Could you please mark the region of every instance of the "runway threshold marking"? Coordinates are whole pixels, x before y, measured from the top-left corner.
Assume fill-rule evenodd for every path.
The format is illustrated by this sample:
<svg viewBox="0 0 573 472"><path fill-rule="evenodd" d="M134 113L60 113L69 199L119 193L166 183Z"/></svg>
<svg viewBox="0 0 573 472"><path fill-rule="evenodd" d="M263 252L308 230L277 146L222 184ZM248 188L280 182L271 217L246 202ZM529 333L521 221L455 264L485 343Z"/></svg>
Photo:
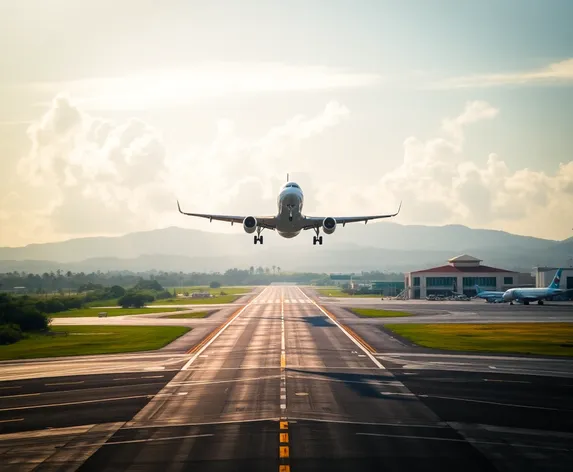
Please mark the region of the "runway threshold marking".
<svg viewBox="0 0 573 472"><path fill-rule="evenodd" d="M227 320L214 331L200 342L199 344L186 353L195 355L180 369L183 370L187 370L195 361L227 328L248 308L269 289L266 288L243 307L236 311L232 317Z"/></svg>
<svg viewBox="0 0 573 472"><path fill-rule="evenodd" d="M339 323L334 316L305 294L300 287L296 287L301 293L301 294L309 300L313 304L326 316L356 345L360 348L379 369L385 370L385 367L374 357L372 353L376 351L371 348L365 346L369 346L366 342L361 339L357 334L353 332L348 328Z"/></svg>
<svg viewBox="0 0 573 472"><path fill-rule="evenodd" d="M287 399L286 388L286 342L285 331L284 308L284 293L282 287L280 300L281 310L281 345L280 368L280 394L279 401L281 413L281 419L279 422L279 472L290 472L290 466L289 462L290 456L289 445L288 422L286 416Z"/></svg>

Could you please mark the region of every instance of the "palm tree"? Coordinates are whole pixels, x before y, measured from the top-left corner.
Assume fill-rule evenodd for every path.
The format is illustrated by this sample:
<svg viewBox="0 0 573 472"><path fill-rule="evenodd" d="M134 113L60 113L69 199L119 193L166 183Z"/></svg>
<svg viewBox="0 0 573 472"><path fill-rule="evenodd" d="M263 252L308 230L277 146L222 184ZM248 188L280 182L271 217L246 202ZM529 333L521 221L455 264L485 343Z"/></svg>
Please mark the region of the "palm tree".
<svg viewBox="0 0 573 472"><path fill-rule="evenodd" d="M274 264L272 267L273 276L274 275L276 271L276 267Z"/></svg>

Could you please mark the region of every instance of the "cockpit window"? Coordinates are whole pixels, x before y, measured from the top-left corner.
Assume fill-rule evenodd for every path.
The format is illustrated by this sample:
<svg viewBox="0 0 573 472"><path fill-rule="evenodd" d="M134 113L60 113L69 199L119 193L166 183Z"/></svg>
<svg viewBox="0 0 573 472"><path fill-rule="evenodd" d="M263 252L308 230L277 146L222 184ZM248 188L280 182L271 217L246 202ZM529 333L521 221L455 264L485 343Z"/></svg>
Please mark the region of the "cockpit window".
<svg viewBox="0 0 573 472"><path fill-rule="evenodd" d="M289 187L300 188L298 184L294 183L287 183L285 187Z"/></svg>

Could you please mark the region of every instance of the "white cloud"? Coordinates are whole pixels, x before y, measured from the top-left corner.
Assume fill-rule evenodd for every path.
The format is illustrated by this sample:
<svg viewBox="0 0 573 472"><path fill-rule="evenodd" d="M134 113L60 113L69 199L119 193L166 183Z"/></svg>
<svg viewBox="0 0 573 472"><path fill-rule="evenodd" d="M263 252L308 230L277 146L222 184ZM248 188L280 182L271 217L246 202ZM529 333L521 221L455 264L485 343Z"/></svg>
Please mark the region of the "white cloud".
<svg viewBox="0 0 573 472"><path fill-rule="evenodd" d="M200 100L225 97L276 92L327 90L370 86L378 83L382 79L378 74L352 72L321 66L290 65L281 63L265 62L244 63L240 62L211 62L202 64L183 70L152 71L128 77L102 78L93 78L62 83L39 83L34 86L41 91L53 94L62 90L68 90L84 109L97 110L135 110L171 106L182 106Z"/></svg>
<svg viewBox="0 0 573 472"><path fill-rule="evenodd" d="M502 157L492 153L478 161L467 158L466 128L495 119L499 110L484 101L469 102L458 116L442 120L441 135L425 140L411 136L404 141L402 163L380 177L366 174L371 155L360 161L360 155L348 162L332 161L332 165L343 171L345 165L364 166L365 173L359 182L340 172L337 180L325 179L324 159L310 159L304 149L307 142L333 130L351 115L349 110L337 102L330 102L315 116L295 116L258 137L246 139L232 120L219 120L211 143L179 153L168 152L158 131L139 119L114 124L86 113L65 96L57 96L44 116L29 128L30 152L18 163L18 189L0 198L0 244L18 244L92 234L115 234L172 225L205 228L204 221L182 217L176 211L175 200L179 199L185 210L229 214L269 214L275 210L276 192L287 171L297 170L306 193L305 210L316 215L344 215L390 212L403 200L402 212L396 221L409 224L466 224L546 237L568 236L573 218L573 162L563 163L552 173L527 169L511 170ZM222 224L208 228L215 231L236 230Z"/></svg>
<svg viewBox="0 0 573 472"><path fill-rule="evenodd" d="M509 85L542 84L562 84L564 83L573 84L573 57L559 62L553 63L543 68L530 71L498 73L490 74L480 74L450 78L437 82L428 88L437 89L476 88Z"/></svg>
<svg viewBox="0 0 573 472"><path fill-rule="evenodd" d="M348 185L343 196L336 184L323 186L319 196L321 213L332 213L331 208L336 207L346 214L351 214L361 208L360 212L389 212L397 206L399 200L405 201L398 221L409 224L460 224L512 231L519 233L551 238L558 234L568 237L573 219L573 161L560 165L552 175L538 171L523 169L512 172L501 157L492 152L481 162L474 162L465 155L464 140L465 127L480 121L493 119L499 111L486 102L474 101L467 104L463 112L455 118L444 120L442 129L447 135L422 141L415 137L409 137L404 142L404 158L400 166L384 175L375 185Z"/></svg>
<svg viewBox="0 0 573 472"><path fill-rule="evenodd" d="M59 234L63 237L88 234L119 233L173 224L196 226L199 220L183 219L176 211L175 201L178 197L184 205L196 211L230 213L237 211L267 213L274 208L274 191L282 169L296 168L300 163L296 150L300 143L337 125L350 114L348 109L336 102L329 102L321 112L314 116L296 116L257 139L246 140L238 135L233 122L222 119L218 124L215 138L208 146L177 154L168 154L158 131L142 121L133 119L118 124L105 121L83 111L67 96L58 94L43 117L29 127L30 151L18 164L19 193L3 198L0 222L12 231L11 239L34 240ZM19 216L19 200L25 199L31 208L27 217L34 222L34 233L30 232L32 226Z"/></svg>

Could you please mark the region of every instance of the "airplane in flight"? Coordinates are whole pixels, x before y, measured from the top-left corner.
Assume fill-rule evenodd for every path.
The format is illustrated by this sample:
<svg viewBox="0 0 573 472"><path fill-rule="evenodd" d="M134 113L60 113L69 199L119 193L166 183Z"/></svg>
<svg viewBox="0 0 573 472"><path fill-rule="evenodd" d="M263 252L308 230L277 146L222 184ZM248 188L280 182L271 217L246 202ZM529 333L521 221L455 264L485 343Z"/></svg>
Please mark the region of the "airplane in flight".
<svg viewBox="0 0 573 472"><path fill-rule="evenodd" d="M475 285L476 293L476 297L485 299L489 303L503 303L503 296L505 292L499 291L487 291L483 290L477 285Z"/></svg>
<svg viewBox="0 0 573 472"><path fill-rule="evenodd" d="M506 291L503 295L503 300L513 305L513 301L527 305L531 302L537 301L538 305L543 305L545 299L549 297L566 293L571 292L571 290L564 290L559 288L561 278L562 270L560 267L557 271L550 285L545 288L512 288Z"/></svg>
<svg viewBox="0 0 573 472"><path fill-rule="evenodd" d="M276 216L243 216L221 215L183 212L177 200L179 212L185 215L226 222L242 224L245 232L249 234L255 233L254 238L254 244L263 244L263 237L261 233L263 229L276 230L281 237L292 238L296 236L303 230L314 230L316 234L313 238L313 244L322 245L323 239L320 233L321 228L326 235L333 234L339 224L344 227L347 223L362 222L366 223L370 220L394 217L400 212L401 204L395 213L379 215L346 217L334 217L330 216L320 217L305 216L302 212L304 200L303 191L297 183L290 181L287 173L287 182L281 189L277 199L278 212Z"/></svg>

